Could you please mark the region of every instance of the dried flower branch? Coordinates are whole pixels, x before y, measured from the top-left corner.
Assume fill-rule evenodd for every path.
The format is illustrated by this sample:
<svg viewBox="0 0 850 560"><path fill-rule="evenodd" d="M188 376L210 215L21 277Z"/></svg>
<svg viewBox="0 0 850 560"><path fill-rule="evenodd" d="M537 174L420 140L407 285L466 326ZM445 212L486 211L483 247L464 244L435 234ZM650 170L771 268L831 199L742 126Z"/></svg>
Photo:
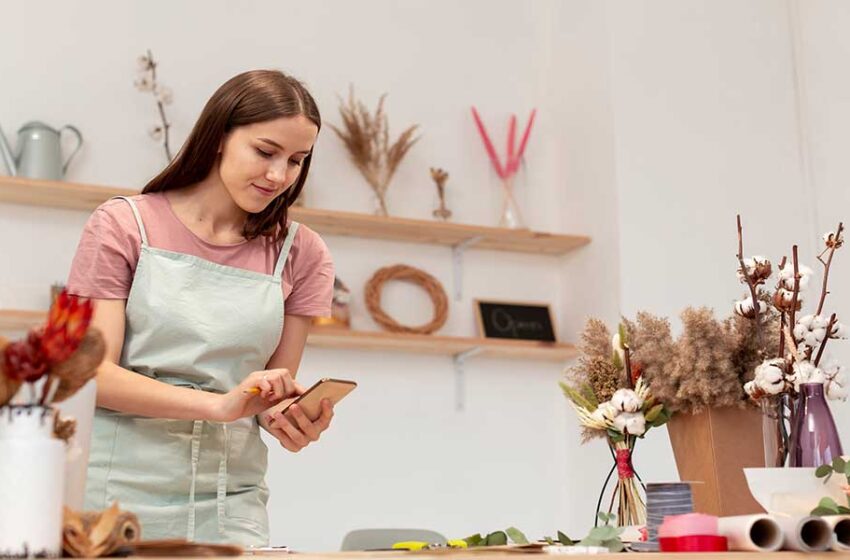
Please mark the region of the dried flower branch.
<svg viewBox="0 0 850 560"><path fill-rule="evenodd" d="M828 294L827 287L830 268L835 250L839 248L843 245L843 223L839 222L836 232L829 232L823 236L826 247L822 253L817 258L824 266L824 275L822 285L822 291L818 306L815 314L819 316L822 312L826 296ZM829 253L826 263L822 258L825 253Z"/></svg>
<svg viewBox="0 0 850 560"><path fill-rule="evenodd" d="M149 48L146 55L138 57L138 66L139 74L133 85L141 92L151 92L155 99L160 120L159 124L153 126L149 131L149 135L156 141L161 142L168 162L173 159L169 141L169 135L171 124L168 120L165 111L165 105L171 104L173 100L173 95L170 89L158 83L156 71L158 64L154 59Z"/></svg>
<svg viewBox="0 0 850 560"><path fill-rule="evenodd" d="M388 119L384 111L385 94L380 97L375 113L371 114L363 103L355 99L352 86L347 102L340 101L340 113L343 123L342 128L330 125L343 142L349 153L351 159L373 190L379 204L379 214L387 217L386 193L390 182L401 161L410 149L419 140L413 136L419 125L413 125L404 130L393 144L389 145L389 130Z"/></svg>
<svg viewBox="0 0 850 560"><path fill-rule="evenodd" d="M430 168L431 177L436 185L440 203L440 208L433 210L433 215L438 218L445 220L447 220L451 217L452 213L446 206L445 199L445 184L449 176L447 172L439 168Z"/></svg>

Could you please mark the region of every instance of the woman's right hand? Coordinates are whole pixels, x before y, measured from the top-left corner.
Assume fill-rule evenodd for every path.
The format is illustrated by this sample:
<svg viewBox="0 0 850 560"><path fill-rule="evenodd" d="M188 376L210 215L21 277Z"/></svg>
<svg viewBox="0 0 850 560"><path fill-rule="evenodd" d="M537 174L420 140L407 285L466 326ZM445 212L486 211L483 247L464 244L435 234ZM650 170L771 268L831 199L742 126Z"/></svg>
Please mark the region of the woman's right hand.
<svg viewBox="0 0 850 560"><path fill-rule="evenodd" d="M236 387L227 393L218 395L214 402L209 419L218 422L232 422L241 418L254 416L264 411L285 399L295 397L300 393L291 376L289 370L281 368L257 371L249 375Z"/></svg>

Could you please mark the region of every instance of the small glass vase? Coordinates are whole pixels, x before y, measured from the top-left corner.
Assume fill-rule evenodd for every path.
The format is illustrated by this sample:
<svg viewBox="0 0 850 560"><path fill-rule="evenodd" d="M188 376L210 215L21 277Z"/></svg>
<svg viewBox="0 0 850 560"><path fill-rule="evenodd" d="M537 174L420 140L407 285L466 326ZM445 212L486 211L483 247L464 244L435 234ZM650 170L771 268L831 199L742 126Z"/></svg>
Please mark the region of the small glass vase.
<svg viewBox="0 0 850 560"><path fill-rule="evenodd" d="M525 223L514 195L514 186L515 174L502 179L501 184L503 196L499 227L511 229L526 229Z"/></svg>
<svg viewBox="0 0 850 560"><path fill-rule="evenodd" d="M762 424L764 451L765 467L781 468L785 466L788 454L788 433L785 423L785 395L777 395L759 399L762 415Z"/></svg>
<svg viewBox="0 0 850 560"><path fill-rule="evenodd" d="M8 405L0 407L0 558L47 558L60 557L62 553L62 532L65 450L64 442L54 436L55 409L31 405Z"/></svg>
<svg viewBox="0 0 850 560"><path fill-rule="evenodd" d="M824 386L820 383L804 383L800 385L797 406L791 432L789 447L789 467L816 467L826 464L831 464L833 460L843 454L842 448L834 420L824 396Z"/></svg>

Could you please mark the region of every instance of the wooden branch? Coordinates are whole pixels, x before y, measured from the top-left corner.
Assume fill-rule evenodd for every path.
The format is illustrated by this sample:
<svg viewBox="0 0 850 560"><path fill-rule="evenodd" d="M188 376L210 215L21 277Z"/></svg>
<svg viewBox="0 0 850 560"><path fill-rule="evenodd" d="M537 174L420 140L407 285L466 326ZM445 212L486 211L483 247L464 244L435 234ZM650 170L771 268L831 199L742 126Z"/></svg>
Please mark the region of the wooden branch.
<svg viewBox="0 0 850 560"><path fill-rule="evenodd" d="M830 318L826 330L826 334L822 342L815 359L813 363L817 367L821 359L824 352L825 347L832 333L832 328L835 322L836 317L836 313L833 313Z"/></svg>
<svg viewBox="0 0 850 560"><path fill-rule="evenodd" d="M747 271L743 258L743 242L741 218L739 213L737 217L738 247L738 252L737 257L739 262L740 270L749 288L753 304L753 308L755 315L755 327L760 353L763 346L763 340L761 328L760 306L755 285Z"/></svg>
<svg viewBox="0 0 850 560"><path fill-rule="evenodd" d="M817 308L816 315L820 315L823 309L826 296L828 293L827 286L831 263L835 252L836 246L828 247L829 253L825 264L819 256L818 260L823 263L825 268L822 286L822 291L819 303ZM843 223L839 223L835 236L835 243L840 239L843 228Z"/></svg>

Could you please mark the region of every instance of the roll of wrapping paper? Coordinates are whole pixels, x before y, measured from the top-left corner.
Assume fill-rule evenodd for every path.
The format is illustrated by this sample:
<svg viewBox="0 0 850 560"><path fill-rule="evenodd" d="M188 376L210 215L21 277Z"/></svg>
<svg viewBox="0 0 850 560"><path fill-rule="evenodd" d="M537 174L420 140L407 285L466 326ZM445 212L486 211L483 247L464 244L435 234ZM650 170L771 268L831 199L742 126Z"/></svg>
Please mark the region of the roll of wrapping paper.
<svg viewBox="0 0 850 560"><path fill-rule="evenodd" d="M832 550L845 552L850 551L850 515L838 515L822 517L831 528L833 532Z"/></svg>
<svg viewBox="0 0 850 560"><path fill-rule="evenodd" d="M779 550L783 544L783 532L781 526L770 516L762 514L753 515L722 517L718 520L718 533L727 538L730 551L744 551L771 552Z"/></svg>
<svg viewBox="0 0 850 560"><path fill-rule="evenodd" d="M773 517L782 529L784 534L783 549L804 552L829 551L833 541L833 530L824 518L812 516L796 517L798 516L774 515Z"/></svg>

